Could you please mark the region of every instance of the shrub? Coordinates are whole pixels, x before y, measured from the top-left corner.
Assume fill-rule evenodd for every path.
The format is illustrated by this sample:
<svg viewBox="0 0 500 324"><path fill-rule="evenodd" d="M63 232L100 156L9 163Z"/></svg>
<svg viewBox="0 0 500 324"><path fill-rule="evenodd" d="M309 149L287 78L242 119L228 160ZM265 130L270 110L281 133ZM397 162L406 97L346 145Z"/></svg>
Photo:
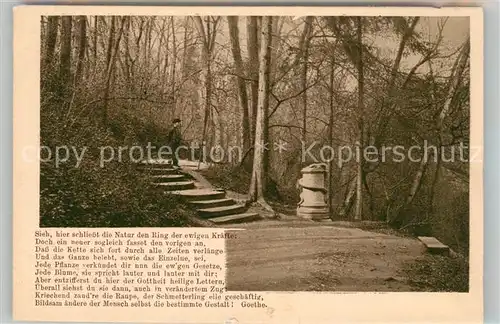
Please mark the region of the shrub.
<svg viewBox="0 0 500 324"><path fill-rule="evenodd" d="M160 191L153 190L141 174L134 170L130 164L115 163L104 168L88 163L80 168L54 168L42 164L41 171L40 226L45 227L162 227L191 226L189 218L195 216L193 211L187 208L183 201L176 197Z"/></svg>

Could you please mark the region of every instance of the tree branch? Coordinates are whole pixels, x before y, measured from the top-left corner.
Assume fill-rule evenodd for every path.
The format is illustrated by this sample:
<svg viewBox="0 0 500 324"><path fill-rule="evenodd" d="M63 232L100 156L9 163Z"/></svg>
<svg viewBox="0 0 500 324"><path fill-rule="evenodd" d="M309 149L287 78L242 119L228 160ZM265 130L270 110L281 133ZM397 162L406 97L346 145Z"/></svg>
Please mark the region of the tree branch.
<svg viewBox="0 0 500 324"><path fill-rule="evenodd" d="M274 98L277 102L275 106L269 115L268 118L271 118L272 116L277 110L281 104L287 101L295 98L298 97L306 91L314 86L319 83L319 80L316 80L314 83L310 84L297 93L283 99L279 99L273 92L274 91L270 91L270 93Z"/></svg>

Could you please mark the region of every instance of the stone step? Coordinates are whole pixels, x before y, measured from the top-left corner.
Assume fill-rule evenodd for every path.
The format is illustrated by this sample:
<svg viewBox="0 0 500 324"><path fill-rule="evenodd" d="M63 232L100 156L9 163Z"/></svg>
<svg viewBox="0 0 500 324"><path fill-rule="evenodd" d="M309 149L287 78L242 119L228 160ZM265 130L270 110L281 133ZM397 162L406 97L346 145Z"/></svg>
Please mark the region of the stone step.
<svg viewBox="0 0 500 324"><path fill-rule="evenodd" d="M260 215L257 213L243 213L241 214L237 214L226 216L211 218L210 221L216 224L234 224L238 223L249 222L261 219Z"/></svg>
<svg viewBox="0 0 500 324"><path fill-rule="evenodd" d="M150 173L154 175L161 175L178 174L180 173L179 170L174 169L170 168L140 168L140 170L145 172Z"/></svg>
<svg viewBox="0 0 500 324"><path fill-rule="evenodd" d="M195 188L195 183L192 181L181 181L177 182L171 182L155 183L151 183L155 186L163 189L169 191L173 191L190 189Z"/></svg>
<svg viewBox="0 0 500 324"><path fill-rule="evenodd" d="M189 201L199 201L221 199L225 198L225 192L215 191L211 189L191 189L187 190L184 190L174 191L170 194L182 196L185 199Z"/></svg>
<svg viewBox="0 0 500 324"><path fill-rule="evenodd" d="M169 182L178 182L184 180L188 179L187 178L185 175L181 174L169 174L167 175L153 175L152 178L154 182L164 182L162 183Z"/></svg>
<svg viewBox="0 0 500 324"><path fill-rule="evenodd" d="M418 238L425 246L428 252L432 254L436 254L448 256L450 255L450 248L446 245L440 242L440 241L433 237L429 237L419 236Z"/></svg>
<svg viewBox="0 0 500 324"><path fill-rule="evenodd" d="M225 198L221 199L207 200L195 201L191 201L190 203L197 208L209 208L227 206L232 205L235 203L233 199L229 198Z"/></svg>
<svg viewBox="0 0 500 324"><path fill-rule="evenodd" d="M172 168L172 164L168 163L137 163L137 167L142 168Z"/></svg>
<svg viewBox="0 0 500 324"><path fill-rule="evenodd" d="M243 213L246 211L247 207L243 205L234 204L234 205L209 208L197 209L199 215L204 218L211 218L224 216L236 214Z"/></svg>

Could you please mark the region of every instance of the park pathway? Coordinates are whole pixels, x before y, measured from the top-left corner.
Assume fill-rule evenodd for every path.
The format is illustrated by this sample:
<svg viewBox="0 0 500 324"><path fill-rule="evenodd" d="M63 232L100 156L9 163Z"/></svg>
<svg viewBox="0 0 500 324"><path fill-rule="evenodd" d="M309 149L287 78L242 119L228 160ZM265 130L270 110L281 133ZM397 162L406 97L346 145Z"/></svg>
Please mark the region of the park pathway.
<svg viewBox="0 0 500 324"><path fill-rule="evenodd" d="M198 162L183 160L179 160L180 169L175 169L165 160L154 160L139 163L138 168L146 174L151 180L151 185L157 189L161 189L184 198L197 212L200 217L208 220L215 225L248 222L260 219L259 213L249 212L245 202L237 200L228 196L224 190L215 188L195 171L198 169ZM200 169L207 168L206 164L200 163Z"/></svg>
<svg viewBox="0 0 500 324"><path fill-rule="evenodd" d="M411 285L407 283L402 270L404 263L415 260L425 252L425 246L417 239L366 231L356 228L345 227L329 220L317 222L301 219L295 216L282 215L279 220L261 216L267 211L250 211L241 198L214 187L198 173L198 163L180 160L180 170L174 169L163 161L151 161L138 165L151 179L152 186L162 189L185 198L202 219L208 219L214 226L222 226L229 231L236 233L236 238L226 240L227 265L226 284L228 291L363 291L369 292L380 291L411 291ZM206 164L201 164L200 169L208 168Z"/></svg>

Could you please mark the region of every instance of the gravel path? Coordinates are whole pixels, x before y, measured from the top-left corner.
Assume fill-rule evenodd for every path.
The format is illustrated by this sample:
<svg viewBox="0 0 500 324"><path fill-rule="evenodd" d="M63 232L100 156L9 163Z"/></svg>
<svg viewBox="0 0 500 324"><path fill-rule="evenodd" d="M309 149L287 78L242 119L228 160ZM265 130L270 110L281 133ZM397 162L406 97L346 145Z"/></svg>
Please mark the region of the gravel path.
<svg viewBox="0 0 500 324"><path fill-rule="evenodd" d="M407 291L411 290L400 270L403 262L414 259L423 254L423 248L419 241L413 239L375 233L353 228L345 228L330 226L326 223L292 220L272 220L231 226L246 230L237 232L237 239L227 240L227 289L234 291Z"/></svg>

